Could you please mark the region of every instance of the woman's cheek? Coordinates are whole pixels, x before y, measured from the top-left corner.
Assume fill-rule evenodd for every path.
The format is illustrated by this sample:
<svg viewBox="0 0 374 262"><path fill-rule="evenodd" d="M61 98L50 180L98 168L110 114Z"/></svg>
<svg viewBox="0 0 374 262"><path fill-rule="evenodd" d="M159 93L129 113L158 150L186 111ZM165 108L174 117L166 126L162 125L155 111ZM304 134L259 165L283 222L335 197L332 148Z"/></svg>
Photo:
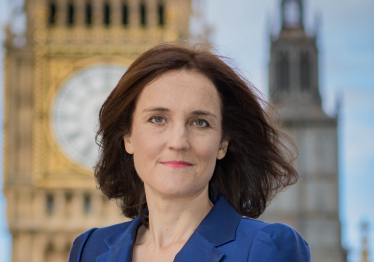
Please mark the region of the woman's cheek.
<svg viewBox="0 0 374 262"><path fill-rule="evenodd" d="M219 140L217 139L211 139L205 138L205 140L201 140L196 142L199 147L196 148L196 155L197 153L199 157L204 163L205 169L209 169L209 171L213 171L215 166L217 154L219 146Z"/></svg>

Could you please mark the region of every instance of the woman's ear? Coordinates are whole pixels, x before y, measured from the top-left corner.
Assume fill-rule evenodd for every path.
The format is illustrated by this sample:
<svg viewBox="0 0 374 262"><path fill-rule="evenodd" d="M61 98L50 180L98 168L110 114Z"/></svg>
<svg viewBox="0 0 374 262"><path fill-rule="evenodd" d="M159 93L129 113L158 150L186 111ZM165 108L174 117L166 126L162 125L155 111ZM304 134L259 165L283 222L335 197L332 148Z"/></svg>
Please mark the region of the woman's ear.
<svg viewBox="0 0 374 262"><path fill-rule="evenodd" d="M229 143L229 139L223 139L221 142L220 147L217 154L217 159L220 160L224 158L227 152L227 150Z"/></svg>
<svg viewBox="0 0 374 262"><path fill-rule="evenodd" d="M132 154L134 153L133 142L132 144L131 136L126 135L126 136L123 137L124 141L125 149L128 154Z"/></svg>

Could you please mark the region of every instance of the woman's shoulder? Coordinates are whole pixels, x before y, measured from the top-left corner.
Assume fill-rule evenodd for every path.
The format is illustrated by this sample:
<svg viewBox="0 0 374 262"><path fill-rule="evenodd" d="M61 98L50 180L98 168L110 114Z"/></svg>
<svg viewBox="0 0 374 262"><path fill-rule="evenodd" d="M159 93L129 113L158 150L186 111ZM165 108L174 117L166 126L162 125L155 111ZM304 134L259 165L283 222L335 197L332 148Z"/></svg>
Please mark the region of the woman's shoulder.
<svg viewBox="0 0 374 262"><path fill-rule="evenodd" d="M100 228L92 228L79 235L74 241L71 249L69 258L69 262L84 261L95 261L97 256L107 251L108 249L107 243L104 241L109 237L117 232L124 232L131 225L132 221L117 224L106 227Z"/></svg>
<svg viewBox="0 0 374 262"><path fill-rule="evenodd" d="M302 239L301 235L297 232L297 230L290 226L286 224L280 223L269 223L259 220L243 216L238 226L242 230L246 231L247 230L252 232L255 231L257 235L260 231L261 232L265 233L270 235L268 236L276 237L280 235L284 237L301 237Z"/></svg>
<svg viewBox="0 0 374 262"><path fill-rule="evenodd" d="M291 262L296 261L301 262L307 262L311 261L309 246L300 234L293 227L280 223L276 223L272 224L249 218L243 217L240 222L238 228L239 235L251 235L252 242L250 248L248 261L287 261ZM261 258L261 260L257 259Z"/></svg>

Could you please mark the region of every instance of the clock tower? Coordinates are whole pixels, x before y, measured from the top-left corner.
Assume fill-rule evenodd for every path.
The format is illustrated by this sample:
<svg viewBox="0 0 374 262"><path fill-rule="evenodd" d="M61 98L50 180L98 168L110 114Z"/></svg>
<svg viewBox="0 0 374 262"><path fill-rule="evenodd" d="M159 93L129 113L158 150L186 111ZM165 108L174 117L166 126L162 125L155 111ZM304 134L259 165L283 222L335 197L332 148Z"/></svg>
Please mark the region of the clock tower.
<svg viewBox="0 0 374 262"><path fill-rule="evenodd" d="M282 124L283 131L292 137L298 149L298 157L295 164L300 176L298 183L279 195L275 201L269 206L261 218L269 222L282 222L290 225L299 231L309 244L313 261L346 262L347 255L341 244L341 223L339 217L339 181L338 158L338 115L330 116L325 113L322 107L322 100L319 87L319 74L317 36L313 34L307 34L303 22L303 0L281 0L281 11L282 25L279 34L271 36L271 43L269 67L269 98L279 113L278 119Z"/></svg>
<svg viewBox="0 0 374 262"><path fill-rule="evenodd" d="M12 261L52 262L67 261L70 248L75 237L91 227L101 227L125 221L115 201L109 201L96 189L92 168L98 156L98 148L95 142L95 132L100 106L134 59L147 49L159 43L189 37L189 23L191 12L191 0L25 0L25 11L27 18L27 28L24 36L16 36L7 30L5 62L4 153L4 192L7 199L7 214L9 226L12 236Z"/></svg>

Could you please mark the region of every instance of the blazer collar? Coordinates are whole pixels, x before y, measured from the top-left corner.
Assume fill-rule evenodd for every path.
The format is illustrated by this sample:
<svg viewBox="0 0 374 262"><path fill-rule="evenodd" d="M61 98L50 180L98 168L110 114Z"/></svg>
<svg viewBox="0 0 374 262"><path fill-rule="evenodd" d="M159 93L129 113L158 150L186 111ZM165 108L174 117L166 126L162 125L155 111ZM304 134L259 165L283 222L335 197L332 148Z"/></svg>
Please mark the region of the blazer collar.
<svg viewBox="0 0 374 262"><path fill-rule="evenodd" d="M203 237L211 244L216 247L224 244L231 241L235 240L236 232L237 227L241 219L241 217L223 195L215 195L210 198L214 205L210 212L208 214L203 220L195 231L199 233Z"/></svg>
<svg viewBox="0 0 374 262"><path fill-rule="evenodd" d="M136 236L137 230L140 226L142 224L138 215L134 220L130 222L130 226L126 230L122 231L119 230L104 240L109 249L108 251L102 254L96 258L96 262L111 262L118 261L131 262L132 258L133 244Z"/></svg>
<svg viewBox="0 0 374 262"><path fill-rule="evenodd" d="M179 262L196 261L217 262L225 255L215 247L217 247L231 241L235 240L237 227L240 221L241 217L226 199L221 195L216 195L211 197L214 206L208 214L203 220L181 250L177 254L174 261ZM118 231L104 240L109 249L107 252L97 257L96 262L122 261L131 262L132 257L133 245L137 230L141 224L139 216L133 220L128 228L124 231Z"/></svg>

